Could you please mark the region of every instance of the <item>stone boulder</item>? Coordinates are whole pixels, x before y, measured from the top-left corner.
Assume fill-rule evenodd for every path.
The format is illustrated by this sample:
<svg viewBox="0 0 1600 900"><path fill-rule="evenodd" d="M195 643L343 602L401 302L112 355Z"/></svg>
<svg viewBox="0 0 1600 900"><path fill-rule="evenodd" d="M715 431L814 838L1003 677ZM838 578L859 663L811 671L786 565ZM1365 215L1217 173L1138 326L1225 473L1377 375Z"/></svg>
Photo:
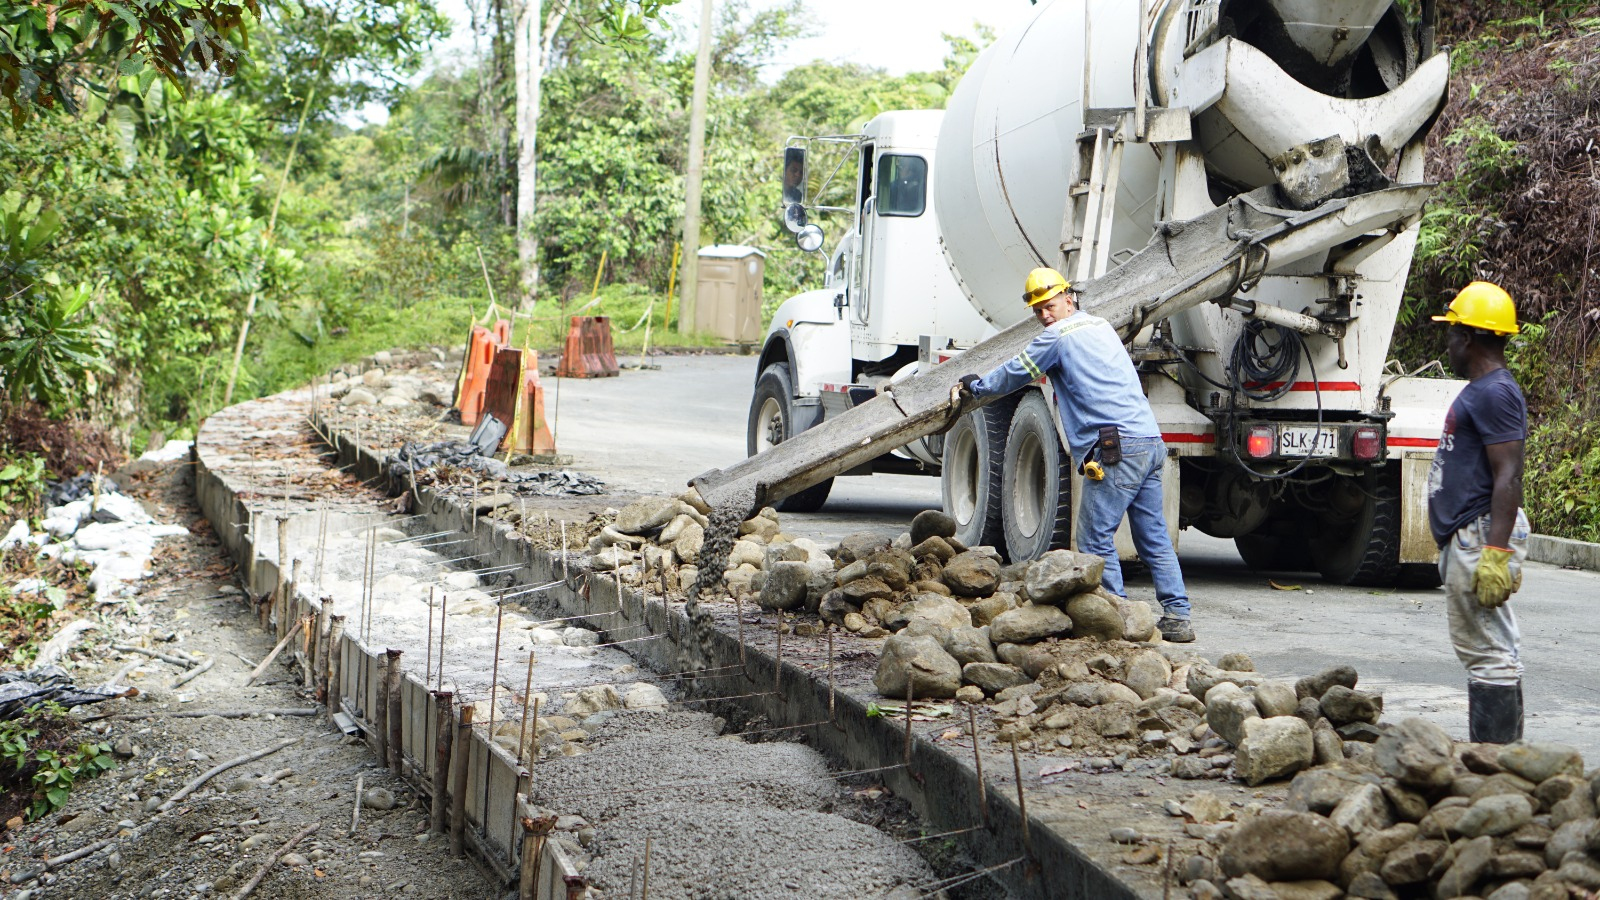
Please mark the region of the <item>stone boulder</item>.
<svg viewBox="0 0 1600 900"><path fill-rule="evenodd" d="M581 720L599 712L624 708L624 699L611 684L580 688L572 699L568 700L562 711L565 716L575 720Z"/></svg>
<svg viewBox="0 0 1600 900"><path fill-rule="evenodd" d="M1261 683L1265 679L1257 673L1245 671L1224 670L1202 662L1197 662L1190 665L1186 680L1186 686L1191 695L1202 700L1206 698L1210 690L1218 684L1226 682L1242 687L1253 686Z"/></svg>
<svg viewBox="0 0 1600 900"><path fill-rule="evenodd" d="M884 697L905 698L909 687L917 699L953 698L962 683L962 668L933 637L896 634L885 641L873 684Z"/></svg>
<svg viewBox="0 0 1600 900"><path fill-rule="evenodd" d="M1355 689L1358 679L1358 673L1353 667L1346 665L1329 668L1318 675L1304 677L1298 680L1295 685L1297 697L1303 698L1308 697L1319 699L1334 685L1340 685L1349 689Z"/></svg>
<svg viewBox="0 0 1600 900"><path fill-rule="evenodd" d="M844 537L838 546L837 557L839 561L848 564L890 547L890 539L871 532L859 532Z"/></svg>
<svg viewBox="0 0 1600 900"><path fill-rule="evenodd" d="M1315 759L1311 728L1300 719L1293 716L1280 716L1271 718L1246 718L1242 723L1242 738L1237 744L1235 767L1236 774L1249 785L1254 786L1275 778L1286 777L1310 766Z"/></svg>
<svg viewBox="0 0 1600 900"><path fill-rule="evenodd" d="M625 507L618 513L614 526L622 534L637 535L644 535L660 529L674 519L680 512L678 499L670 497L654 497L642 499Z"/></svg>
<svg viewBox="0 0 1600 900"><path fill-rule="evenodd" d="M1556 775L1582 775L1582 759L1577 748L1564 744L1543 742L1533 743L1518 742L1507 746L1500 751L1498 761L1504 769L1536 784L1540 783Z"/></svg>
<svg viewBox="0 0 1600 900"><path fill-rule="evenodd" d="M1453 759L1453 743L1447 733L1440 727L1420 718L1410 717L1393 724L1390 731L1380 738L1375 745L1375 760L1382 771L1402 784L1429 791L1444 788L1454 780Z"/></svg>
<svg viewBox="0 0 1600 900"><path fill-rule="evenodd" d="M1297 715L1298 701L1294 693L1293 687L1284 682L1272 681L1265 681L1256 686L1254 700L1263 718Z"/></svg>
<svg viewBox="0 0 1600 900"><path fill-rule="evenodd" d="M1381 717L1383 706L1382 694L1359 691L1340 685L1333 685L1320 698L1322 713L1336 726L1360 723L1376 724Z"/></svg>
<svg viewBox="0 0 1600 900"><path fill-rule="evenodd" d="M1064 608L1068 599L1099 587L1104 568L1104 560L1099 557L1067 550L1054 550L1044 554L1027 567L1024 582L1026 594L1035 603L1056 605Z"/></svg>
<svg viewBox="0 0 1600 900"><path fill-rule="evenodd" d="M992 662L973 662L965 665L962 669L963 680L979 687L988 695L992 696L1008 688L1030 683L1031 679L1018 667L1002 663Z"/></svg>
<svg viewBox="0 0 1600 900"><path fill-rule="evenodd" d="M1344 797L1329 815L1329 820L1345 828L1354 839L1360 840L1367 834L1384 830L1394 824L1394 814L1380 786L1371 784L1363 784Z"/></svg>
<svg viewBox="0 0 1600 900"><path fill-rule="evenodd" d="M1151 698L1160 690L1164 689L1171 677L1171 666L1164 656L1154 651L1146 650L1132 656L1127 662L1121 681L1143 700ZM1075 627L1078 621L1074 618Z"/></svg>
<svg viewBox="0 0 1600 900"><path fill-rule="evenodd" d="M949 654L964 666L971 663L979 662L992 663L998 661L987 630L969 626L957 625L949 630L949 636L944 643L944 647Z"/></svg>
<svg viewBox="0 0 1600 900"><path fill-rule="evenodd" d="M1268 881L1330 880L1337 877L1340 864L1351 848L1346 831L1322 817L1308 813L1267 811L1234 827L1217 861L1221 871L1232 879L1251 874Z"/></svg>
<svg viewBox="0 0 1600 900"><path fill-rule="evenodd" d="M1498 837L1510 833L1531 822L1534 810L1532 801L1525 795L1508 793L1488 796L1474 802L1456 824L1456 828L1464 837L1473 838L1483 836Z"/></svg>
<svg viewBox="0 0 1600 900"><path fill-rule="evenodd" d="M1065 634L1072 630L1073 623L1070 617L1060 609L1053 606L1026 606L1004 612L994 618L990 624L990 637L996 645L1004 643L1026 644Z"/></svg>
<svg viewBox="0 0 1600 900"><path fill-rule="evenodd" d="M791 561L773 563L767 570L767 576L756 601L761 608L771 610L793 610L805 605L812 570L806 562Z"/></svg>
<svg viewBox="0 0 1600 900"><path fill-rule="evenodd" d="M956 552L943 537L934 536L914 545L909 552L914 559L920 561L927 558L937 560L941 566L955 556Z"/></svg>
<svg viewBox="0 0 1600 900"><path fill-rule="evenodd" d="M960 627L972 627L971 617L967 609L954 599L938 594L929 593L919 595L901 606L893 617L884 624L895 631L917 621L926 621L950 630Z"/></svg>
<svg viewBox="0 0 1600 900"><path fill-rule="evenodd" d="M1104 642L1123 639L1125 623L1115 607L1105 599L1093 593L1083 593L1066 601L1066 612L1072 623L1073 638L1086 638Z"/></svg>
<svg viewBox="0 0 1600 900"><path fill-rule="evenodd" d="M1009 610L1019 608L1018 598L1014 594L1002 591L996 593L991 596L973 601L969 607L975 625L981 626L990 624L996 616Z"/></svg>
<svg viewBox="0 0 1600 900"><path fill-rule="evenodd" d="M1158 617L1151 605L1143 601L1123 598L1097 588L1099 594L1107 598L1117 610L1124 623L1123 639L1132 642L1141 643L1153 640L1156 634Z"/></svg>
<svg viewBox="0 0 1600 900"><path fill-rule="evenodd" d="M1247 721L1260 718L1258 709L1250 696L1237 686L1230 683L1221 683L1212 689L1205 698L1207 724L1223 739L1237 747L1245 736L1244 728ZM1306 735L1309 743L1309 727Z"/></svg>
<svg viewBox="0 0 1600 900"><path fill-rule="evenodd" d="M943 568L942 579L955 595L963 597L985 597L993 594L998 586L999 563L988 556L969 550L953 557Z"/></svg>
<svg viewBox="0 0 1600 900"><path fill-rule="evenodd" d="M953 537L956 532L957 524L954 518L941 511L933 510L924 510L913 518L910 528L910 541L913 546L921 544L931 538L945 539Z"/></svg>

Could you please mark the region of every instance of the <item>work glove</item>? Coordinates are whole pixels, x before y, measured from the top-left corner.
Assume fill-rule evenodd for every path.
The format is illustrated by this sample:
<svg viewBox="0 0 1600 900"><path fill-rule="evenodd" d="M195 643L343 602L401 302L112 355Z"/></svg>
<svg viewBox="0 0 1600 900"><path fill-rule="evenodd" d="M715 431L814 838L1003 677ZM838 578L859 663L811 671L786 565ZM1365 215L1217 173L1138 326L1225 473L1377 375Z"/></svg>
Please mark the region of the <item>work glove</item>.
<svg viewBox="0 0 1600 900"><path fill-rule="evenodd" d="M1479 605L1486 609L1493 609L1505 604L1513 591L1512 577L1509 565L1514 555L1513 550L1486 545L1482 550L1473 578L1473 586Z"/></svg>
<svg viewBox="0 0 1600 900"><path fill-rule="evenodd" d="M960 377L959 381L961 389L966 396L976 396L975 385L981 381L981 376L974 374L967 374Z"/></svg>

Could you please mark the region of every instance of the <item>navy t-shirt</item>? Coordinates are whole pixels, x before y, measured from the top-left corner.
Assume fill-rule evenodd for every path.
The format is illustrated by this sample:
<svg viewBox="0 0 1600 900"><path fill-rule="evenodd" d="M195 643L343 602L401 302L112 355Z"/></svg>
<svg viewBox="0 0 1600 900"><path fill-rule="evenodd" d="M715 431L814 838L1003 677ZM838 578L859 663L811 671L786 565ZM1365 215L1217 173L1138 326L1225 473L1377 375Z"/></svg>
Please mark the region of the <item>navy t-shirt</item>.
<svg viewBox="0 0 1600 900"><path fill-rule="evenodd" d="M1437 544L1442 547L1456 531L1490 510L1493 485L1493 473L1485 449L1486 445L1527 439L1526 405L1522 392L1510 373L1502 367L1473 381L1461 391L1448 412L1440 442L1431 467L1428 486L1428 505L1431 530Z"/></svg>

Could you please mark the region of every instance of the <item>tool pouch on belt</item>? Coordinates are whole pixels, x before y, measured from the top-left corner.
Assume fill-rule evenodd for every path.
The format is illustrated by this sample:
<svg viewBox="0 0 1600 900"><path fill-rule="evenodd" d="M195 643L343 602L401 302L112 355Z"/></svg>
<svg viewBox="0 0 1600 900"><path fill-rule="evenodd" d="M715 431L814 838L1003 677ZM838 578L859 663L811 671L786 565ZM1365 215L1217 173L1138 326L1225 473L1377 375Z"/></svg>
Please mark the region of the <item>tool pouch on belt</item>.
<svg viewBox="0 0 1600 900"><path fill-rule="evenodd" d="M1109 466L1118 464L1122 458L1122 453L1119 429L1115 426L1107 426L1099 429L1099 434L1094 453L1103 465Z"/></svg>

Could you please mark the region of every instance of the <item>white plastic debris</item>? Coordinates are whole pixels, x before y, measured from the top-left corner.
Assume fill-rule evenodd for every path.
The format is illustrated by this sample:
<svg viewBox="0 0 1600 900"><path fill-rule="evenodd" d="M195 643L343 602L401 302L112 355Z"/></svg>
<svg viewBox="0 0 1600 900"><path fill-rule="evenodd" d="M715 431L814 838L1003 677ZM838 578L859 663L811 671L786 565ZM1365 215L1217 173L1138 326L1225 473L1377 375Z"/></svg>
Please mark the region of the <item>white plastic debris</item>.
<svg viewBox="0 0 1600 900"><path fill-rule="evenodd" d="M20 545L29 538L30 532L26 520L17 520L0 540L0 550L9 549Z"/></svg>
<svg viewBox="0 0 1600 900"><path fill-rule="evenodd" d="M192 441L174 439L168 441L160 448L148 451L138 458L143 461L162 462L175 461L189 456L192 445Z"/></svg>

